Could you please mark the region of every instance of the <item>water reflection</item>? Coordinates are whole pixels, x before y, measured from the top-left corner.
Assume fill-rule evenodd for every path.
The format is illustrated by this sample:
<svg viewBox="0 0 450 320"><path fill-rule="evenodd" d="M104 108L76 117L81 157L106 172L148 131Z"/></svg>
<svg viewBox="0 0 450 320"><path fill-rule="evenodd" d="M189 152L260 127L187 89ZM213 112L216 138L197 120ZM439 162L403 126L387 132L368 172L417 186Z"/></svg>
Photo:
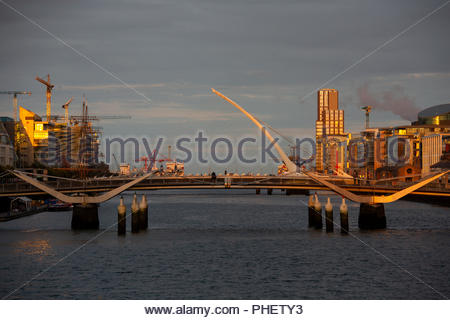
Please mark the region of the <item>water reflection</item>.
<svg viewBox="0 0 450 320"><path fill-rule="evenodd" d="M16 246L15 248L15 252L18 253L23 253L23 254L39 256L38 260L42 260L43 257L47 255L51 249L51 245L50 245L48 240L40 239L36 240L27 240L19 241Z"/></svg>

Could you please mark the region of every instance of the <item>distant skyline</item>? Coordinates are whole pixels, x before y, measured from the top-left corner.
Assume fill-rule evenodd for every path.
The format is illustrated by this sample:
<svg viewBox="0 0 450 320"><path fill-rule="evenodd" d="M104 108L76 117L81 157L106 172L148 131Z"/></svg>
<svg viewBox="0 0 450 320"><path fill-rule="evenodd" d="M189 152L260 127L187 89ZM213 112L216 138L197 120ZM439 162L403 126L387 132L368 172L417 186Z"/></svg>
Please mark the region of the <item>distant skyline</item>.
<svg viewBox="0 0 450 320"><path fill-rule="evenodd" d="M82 1L78 2L36 1L4 1L149 98L150 102L55 39L0 2L0 31L2 38L0 90L31 90L32 96L19 97L20 104L41 115L45 114L45 89L34 77L49 74L55 86L52 102L52 114L63 114L62 104L70 97L75 97L69 113L80 114L82 97L84 93L92 114L132 115L132 120L101 121L105 136L164 136L171 139L181 135L195 135L200 128L212 136L223 135L234 137L257 133L252 124L235 110L210 92L210 88L214 87L238 102L250 112L287 135L313 138L317 93L308 94L384 43L446 2L433 0L429 1L240 1L170 0L148 1ZM441 8L369 57L325 86L339 90L340 109L345 110L345 131L360 131L364 125L364 113L360 110L361 102L374 101L371 126L386 126L407 123L418 116L412 113L433 105L450 102L449 94L450 74L448 31L450 27L450 4ZM0 94L0 116L12 116L12 98Z"/></svg>

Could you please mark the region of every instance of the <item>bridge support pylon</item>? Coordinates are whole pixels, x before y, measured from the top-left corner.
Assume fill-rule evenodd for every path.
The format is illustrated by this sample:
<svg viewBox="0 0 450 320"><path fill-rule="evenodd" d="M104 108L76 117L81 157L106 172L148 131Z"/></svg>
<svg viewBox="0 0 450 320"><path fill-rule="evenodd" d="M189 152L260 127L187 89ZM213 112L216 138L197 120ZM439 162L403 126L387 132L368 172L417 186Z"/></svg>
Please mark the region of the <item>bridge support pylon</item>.
<svg viewBox="0 0 450 320"><path fill-rule="evenodd" d="M99 229L98 206L98 204L92 203L86 204L74 204L73 209L71 225L72 230L96 229Z"/></svg>
<svg viewBox="0 0 450 320"><path fill-rule="evenodd" d="M358 225L360 229L370 230L377 229L386 229L386 220L384 204L380 203L376 204L360 203L360 209L358 221Z"/></svg>

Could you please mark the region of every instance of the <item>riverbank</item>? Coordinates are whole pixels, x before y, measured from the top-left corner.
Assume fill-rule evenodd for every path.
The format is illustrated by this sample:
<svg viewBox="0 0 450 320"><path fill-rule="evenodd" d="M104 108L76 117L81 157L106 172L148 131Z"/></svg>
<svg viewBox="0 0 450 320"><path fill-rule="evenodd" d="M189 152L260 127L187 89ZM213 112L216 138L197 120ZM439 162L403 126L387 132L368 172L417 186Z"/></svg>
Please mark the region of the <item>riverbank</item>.
<svg viewBox="0 0 450 320"><path fill-rule="evenodd" d="M43 212L48 210L48 205L44 205L30 210L25 211L13 212L4 212L0 213L0 222L8 221L36 214Z"/></svg>

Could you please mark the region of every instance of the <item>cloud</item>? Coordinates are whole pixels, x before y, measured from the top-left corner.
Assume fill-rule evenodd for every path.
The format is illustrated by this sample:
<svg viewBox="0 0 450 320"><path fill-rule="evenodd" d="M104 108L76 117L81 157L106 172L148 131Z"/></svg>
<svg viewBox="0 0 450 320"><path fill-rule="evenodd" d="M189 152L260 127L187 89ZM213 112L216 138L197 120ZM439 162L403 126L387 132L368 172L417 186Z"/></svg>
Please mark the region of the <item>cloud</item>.
<svg viewBox="0 0 450 320"><path fill-rule="evenodd" d="M137 116L140 118L146 117L152 119L175 119L179 120L183 122L190 121L226 121L236 117L236 113L231 112L225 112L213 110L200 110L189 108L160 107L154 107L156 108L151 108L147 111L143 112L138 112Z"/></svg>
<svg viewBox="0 0 450 320"><path fill-rule="evenodd" d="M65 90L72 90L93 91L106 90L121 89L125 89L129 90L130 89L126 86L122 84L102 84L100 85L62 85L61 88ZM159 88L164 87L167 85L164 83L154 83L148 84L143 83L139 84L129 84L129 86L135 88L135 89L154 88Z"/></svg>
<svg viewBox="0 0 450 320"><path fill-rule="evenodd" d="M404 93L404 88L397 85L393 89L376 94L369 91L369 84L367 83L358 88L357 91L360 106L370 105L375 109L379 109L387 111L390 111L406 120L411 121L415 120L420 109L416 106L415 102Z"/></svg>
<svg viewBox="0 0 450 320"><path fill-rule="evenodd" d="M233 112L233 110L226 111L197 109L184 106L180 104L170 102L165 104L159 104L155 107L148 106L146 109L144 104L139 104L131 109L126 107L127 103L126 102L116 101L102 102L92 102L90 110L95 110L95 114L100 114L131 115L133 122L150 122L154 120L159 122L182 123L190 121L227 121L240 116L237 112Z"/></svg>
<svg viewBox="0 0 450 320"><path fill-rule="evenodd" d="M254 94L239 94L240 97L251 99L274 99L274 96L272 95Z"/></svg>
<svg viewBox="0 0 450 320"><path fill-rule="evenodd" d="M409 73L406 75L408 79L409 78L415 79L432 78L446 78L450 77L450 72L444 73L446 72L424 72L420 73Z"/></svg>
<svg viewBox="0 0 450 320"><path fill-rule="evenodd" d="M313 137L313 135L315 131L316 130L312 127L306 128L308 127L298 128L295 127L291 128L281 128L276 130L285 136L289 137L298 138ZM279 134L275 133L273 134L279 136L277 135Z"/></svg>

